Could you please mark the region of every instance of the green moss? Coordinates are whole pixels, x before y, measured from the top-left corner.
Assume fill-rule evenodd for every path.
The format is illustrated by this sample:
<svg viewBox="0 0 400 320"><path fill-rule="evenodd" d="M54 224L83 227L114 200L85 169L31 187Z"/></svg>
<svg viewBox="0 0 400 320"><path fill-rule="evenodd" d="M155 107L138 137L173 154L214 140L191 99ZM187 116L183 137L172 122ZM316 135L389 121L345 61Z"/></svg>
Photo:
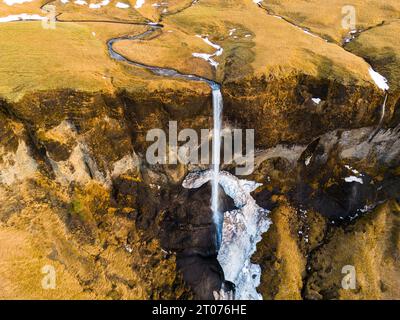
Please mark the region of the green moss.
<svg viewBox="0 0 400 320"><path fill-rule="evenodd" d="M84 206L84 205L80 199L76 198L71 202L70 207L70 213L73 217L77 217L78 218L83 222L88 222L89 218L87 211Z"/></svg>

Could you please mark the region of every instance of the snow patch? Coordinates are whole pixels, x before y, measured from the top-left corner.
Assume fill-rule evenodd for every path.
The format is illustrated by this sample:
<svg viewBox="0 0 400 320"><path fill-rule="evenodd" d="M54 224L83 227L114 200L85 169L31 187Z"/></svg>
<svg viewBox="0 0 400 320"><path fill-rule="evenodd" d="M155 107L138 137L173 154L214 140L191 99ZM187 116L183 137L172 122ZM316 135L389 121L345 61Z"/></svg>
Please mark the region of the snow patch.
<svg viewBox="0 0 400 320"><path fill-rule="evenodd" d="M212 42L207 38L209 37L205 37L198 35L195 36L201 38L204 42L216 49L216 52L212 53L214 54L196 53L192 53L192 56L206 60L209 64L215 68L217 68L219 64L218 62L217 62L213 59L212 58L216 56L220 56L223 52L223 48L220 46Z"/></svg>
<svg viewBox="0 0 400 320"><path fill-rule="evenodd" d="M116 6L117 8L126 9L130 7L130 5L126 3L118 2L117 2ZM136 6L135 7L136 9Z"/></svg>
<svg viewBox="0 0 400 320"><path fill-rule="evenodd" d="M371 68L369 68L369 73L371 77L374 81L375 83L380 89L385 91L389 89L389 87L387 83L388 82L387 79Z"/></svg>
<svg viewBox="0 0 400 320"><path fill-rule="evenodd" d="M312 101L316 104L318 105L321 101L321 99L319 98L312 98Z"/></svg>
<svg viewBox="0 0 400 320"><path fill-rule="evenodd" d="M87 2L83 0L77 0L73 2L76 4L79 5L87 5Z"/></svg>
<svg viewBox="0 0 400 320"><path fill-rule="evenodd" d="M106 6L111 2L108 0L104 0L99 3L95 3L97 4L91 3L89 6L89 8L94 9L98 9L104 6Z"/></svg>
<svg viewBox="0 0 400 320"><path fill-rule="evenodd" d="M312 155L311 155L305 159L305 164L307 167L310 163L312 158Z"/></svg>
<svg viewBox="0 0 400 320"><path fill-rule="evenodd" d="M33 15L23 13L23 14L14 15L10 15L6 17L0 17L0 23L3 22L21 21L38 20L42 20L46 18L37 14L33 14Z"/></svg>
<svg viewBox="0 0 400 320"><path fill-rule="evenodd" d="M355 174L358 175L362 175L358 170L354 169L350 166L349 165L345 165L345 168L351 171Z"/></svg>
<svg viewBox="0 0 400 320"><path fill-rule="evenodd" d="M142 7L145 2L145 0L137 0L135 5L134 8L138 9Z"/></svg>
<svg viewBox="0 0 400 320"><path fill-rule="evenodd" d="M192 53L192 56L195 57L200 58L209 62L209 64L215 68L217 68L219 64L218 62L211 58L215 55L210 54L198 53Z"/></svg>
<svg viewBox="0 0 400 320"><path fill-rule="evenodd" d="M34 0L3 0L3 2L9 6L11 6L15 4L22 4L26 2L31 2Z"/></svg>

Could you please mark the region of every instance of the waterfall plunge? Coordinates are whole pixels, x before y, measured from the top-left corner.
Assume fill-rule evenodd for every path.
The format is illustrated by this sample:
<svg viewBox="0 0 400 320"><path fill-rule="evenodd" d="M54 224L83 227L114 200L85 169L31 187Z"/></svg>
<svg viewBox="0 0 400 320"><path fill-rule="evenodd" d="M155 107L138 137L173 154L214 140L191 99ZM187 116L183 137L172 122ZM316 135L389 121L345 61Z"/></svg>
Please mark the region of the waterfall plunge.
<svg viewBox="0 0 400 320"><path fill-rule="evenodd" d="M258 206L250 193L261 185L256 182L240 179L226 172L220 172L222 115L223 103L220 87L216 83L211 83L213 103L213 125L212 166L210 170L193 172L188 174L182 184L186 188L198 188L209 181L212 185L211 207L213 214L213 220L216 230L216 246L218 251L218 259L224 272L226 280L233 282L236 286L236 293L234 299L263 299L256 289L260 283L261 268L257 265L251 263L251 257L255 251L257 243L261 240L261 235L268 230L270 223L268 216L269 211ZM233 199L237 209L224 213L219 206L219 184L227 195ZM220 298L219 293L214 294ZM222 295L222 300L226 296Z"/></svg>
<svg viewBox="0 0 400 320"><path fill-rule="evenodd" d="M219 170L220 164L221 130L222 114L223 104L222 95L219 86L212 86L213 110L213 132L212 155L212 173L213 171L212 186L211 207L213 214L213 220L215 224L216 228L216 241L218 250L222 241L222 235L223 213L219 209Z"/></svg>

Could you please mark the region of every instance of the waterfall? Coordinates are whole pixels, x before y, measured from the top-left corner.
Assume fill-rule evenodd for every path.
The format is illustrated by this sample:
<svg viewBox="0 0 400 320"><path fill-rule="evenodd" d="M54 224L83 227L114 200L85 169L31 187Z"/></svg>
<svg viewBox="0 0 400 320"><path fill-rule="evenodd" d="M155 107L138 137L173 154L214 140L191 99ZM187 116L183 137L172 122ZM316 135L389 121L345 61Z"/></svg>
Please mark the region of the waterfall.
<svg viewBox="0 0 400 320"><path fill-rule="evenodd" d="M262 185L256 182L238 178L228 172L220 171L218 183L224 191L234 202L236 209L222 213L223 219L219 226L222 230L222 236L217 258L224 272L225 279L235 284L234 300L247 300L262 299L262 295L257 292L261 277L261 266L251 263L251 258L256 250L257 243L262 240L262 234L267 231L271 223L268 217L269 211L258 206L251 193ZM213 170L197 171L188 174L182 184L186 188L190 189L194 188L198 188L209 181L213 181L214 175ZM217 299L223 299L227 298L222 289L222 293L216 293Z"/></svg>
<svg viewBox="0 0 400 320"><path fill-rule="evenodd" d="M382 127L383 121L385 116L386 108L386 104L388 96L388 93L386 93L385 96L384 101L381 108L381 116L378 124L376 128L370 135L368 139L369 144L377 134Z"/></svg>
<svg viewBox="0 0 400 320"><path fill-rule="evenodd" d="M215 224L216 228L216 244L218 250L220 246L222 241L222 235L223 213L219 209L219 170L220 164L221 130L222 115L223 103L222 96L219 85L214 84L212 87L213 109L213 132L212 155L212 173L213 171L212 186L211 207L213 214L213 220Z"/></svg>
<svg viewBox="0 0 400 320"><path fill-rule="evenodd" d="M126 40L139 40L161 28L160 24L149 23L150 29L136 36L124 36L110 39L107 44L109 54L112 59L125 62L138 67L146 69L157 75L167 77L176 78L207 83L212 89L213 122L212 165L210 170L193 172L188 174L182 184L186 189L198 188L210 181L212 185L211 206L216 232L215 242L218 253L218 259L228 280L236 285L235 299L261 299L262 297L256 289L260 283L261 270L260 266L251 263L251 257L255 251L257 243L261 240L261 235L268 230L270 223L268 216L269 211L258 206L250 193L261 185L252 181L239 179L227 172L220 172L222 116L223 102L219 84L211 80L191 74L184 74L174 69L146 65L139 62L133 61L114 51L113 46L116 42ZM224 213L219 205L219 184L223 188L224 192L233 199L237 209ZM232 292L225 292L222 288L222 298L232 298ZM214 292L214 296L220 297L219 293ZM218 46L219 53L223 49Z"/></svg>

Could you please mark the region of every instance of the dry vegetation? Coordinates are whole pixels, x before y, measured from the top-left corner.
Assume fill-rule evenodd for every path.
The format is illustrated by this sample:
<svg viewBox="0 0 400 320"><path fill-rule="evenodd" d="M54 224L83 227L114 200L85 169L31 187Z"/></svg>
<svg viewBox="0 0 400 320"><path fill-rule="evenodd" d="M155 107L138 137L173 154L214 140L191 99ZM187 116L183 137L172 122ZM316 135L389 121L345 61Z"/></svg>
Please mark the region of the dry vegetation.
<svg viewBox="0 0 400 320"><path fill-rule="evenodd" d="M168 61L176 68L185 72L189 71L194 61L202 67L205 63L198 58L192 57L191 53L196 52L198 40L194 35L208 35L211 40L224 48L224 53L214 59L221 63L217 70L216 79L220 81L227 81L248 76L261 75L284 77L292 73L303 73L323 78L329 78L348 83L362 83L371 82L368 72L368 65L360 58L346 51L334 44L330 44L320 39L306 33L282 20L267 15L266 12L250 1L239 1L234 3L227 1L209 1L205 0L195 4L181 13L165 18L164 23L166 27L164 33L168 30L178 33L174 35L162 35L138 45L123 43L119 44L118 49L125 53L131 59L150 64L155 63L159 60L158 64ZM193 70L207 77L212 71L212 67L208 65L208 71L198 67ZM147 55L146 52L152 52L152 55Z"/></svg>
<svg viewBox="0 0 400 320"><path fill-rule="evenodd" d="M373 65L375 69L387 78L392 89L398 89L400 81L400 71L398 67L400 63L400 48L398 42L398 35L400 31L400 21L395 21L369 30L364 32L356 39L346 46L346 49L357 55L364 57Z"/></svg>
<svg viewBox="0 0 400 320"><path fill-rule="evenodd" d="M129 58L143 63L174 68L185 73L197 74L220 81L228 81L256 75L283 77L293 73L303 73L323 78L330 78L346 83L371 84L367 65L363 60L339 47L307 34L284 21L271 16L252 2L242 0L237 2L204 0L188 8L188 1L175 1L169 8L169 13L178 12L182 7L186 9L174 15L166 15L163 20L164 29L154 34L151 40L118 42L114 47ZM111 37L126 34L138 34L147 27L116 23L58 22L55 30L41 28L40 22L0 23L0 42L6 54L0 66L0 94L9 99L19 99L25 92L69 87L78 90L111 92L117 88L125 88L129 90L150 90L161 87L195 87L191 84L152 76L147 72L110 60L105 43ZM133 3L129 9L117 9L114 2L105 7L95 10L72 3L64 4L58 1L54 3L57 7L58 18L64 21L77 19L86 20L128 21L133 23L144 22L148 19L140 14L146 7L135 10ZM212 54L216 50L198 38L195 34L208 35L210 40L224 47L223 55L213 58L220 64L216 72L206 61L192 56L193 52ZM18 12L39 13L40 1L5 8L1 3L5 15ZM158 12L161 7L151 7ZM152 13L150 18L157 20Z"/></svg>
<svg viewBox="0 0 400 320"><path fill-rule="evenodd" d="M271 0L262 2L264 6L274 13L284 17L297 24L310 29L310 30L338 43L347 35L350 30L342 28L342 19L346 14L346 10L342 11L344 7L350 5L355 8L356 20L356 25L357 29L365 29L379 24L384 21L388 21L400 18L400 2L396 0L377 1L371 0L354 0L350 1L342 0L332 0L328 1L320 0Z"/></svg>
<svg viewBox="0 0 400 320"><path fill-rule="evenodd" d="M101 184L91 183L82 188L76 188L71 195L68 191L40 176L18 185L20 191L17 195L1 187L0 191L3 210L0 221L0 299L154 299L175 297L183 293L176 284L175 257L165 258L157 240L142 242L133 221L122 215L117 215L110 201L109 193ZM50 289L42 286L43 279L47 274L41 271L44 266L52 266L56 272L55 289ZM5 219L3 212L14 207L13 213ZM16 206L20 207L19 212L14 211ZM155 268L147 268L151 264Z"/></svg>

